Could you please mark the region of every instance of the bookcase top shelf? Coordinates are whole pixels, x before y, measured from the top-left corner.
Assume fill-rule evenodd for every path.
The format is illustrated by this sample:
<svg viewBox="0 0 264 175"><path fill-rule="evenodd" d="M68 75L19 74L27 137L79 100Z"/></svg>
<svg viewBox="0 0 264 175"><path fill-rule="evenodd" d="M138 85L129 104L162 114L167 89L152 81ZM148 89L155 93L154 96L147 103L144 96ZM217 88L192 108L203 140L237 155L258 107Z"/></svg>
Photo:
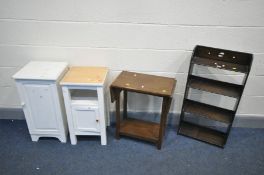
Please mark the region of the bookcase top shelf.
<svg viewBox="0 0 264 175"><path fill-rule="evenodd" d="M202 46L196 46L193 57L192 62L194 64L205 66L232 71L244 73L248 73L252 62L252 54L233 51L227 50L208 47Z"/></svg>
<svg viewBox="0 0 264 175"><path fill-rule="evenodd" d="M249 72L248 71L248 66L231 63L228 63L223 61L211 59L196 57L194 57L192 61L192 63L199 65L211 67L215 68L222 69L230 71L245 73Z"/></svg>

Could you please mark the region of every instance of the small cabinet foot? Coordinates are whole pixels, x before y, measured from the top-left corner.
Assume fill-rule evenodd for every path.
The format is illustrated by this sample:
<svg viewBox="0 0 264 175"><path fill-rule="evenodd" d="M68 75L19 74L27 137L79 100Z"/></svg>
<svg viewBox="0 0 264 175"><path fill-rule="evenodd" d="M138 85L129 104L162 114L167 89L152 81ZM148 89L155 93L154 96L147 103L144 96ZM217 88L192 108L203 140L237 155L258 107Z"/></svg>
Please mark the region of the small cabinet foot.
<svg viewBox="0 0 264 175"><path fill-rule="evenodd" d="M70 136L71 143L72 145L76 145L77 143L77 136L72 134Z"/></svg>
<svg viewBox="0 0 264 175"><path fill-rule="evenodd" d="M33 142L37 142L39 140L39 136L33 135L31 135L31 138Z"/></svg>
<svg viewBox="0 0 264 175"><path fill-rule="evenodd" d="M107 145L107 141L106 136L102 135L101 136L101 145Z"/></svg>
<svg viewBox="0 0 264 175"><path fill-rule="evenodd" d="M161 150L161 142L158 142L156 145L157 149L160 150Z"/></svg>

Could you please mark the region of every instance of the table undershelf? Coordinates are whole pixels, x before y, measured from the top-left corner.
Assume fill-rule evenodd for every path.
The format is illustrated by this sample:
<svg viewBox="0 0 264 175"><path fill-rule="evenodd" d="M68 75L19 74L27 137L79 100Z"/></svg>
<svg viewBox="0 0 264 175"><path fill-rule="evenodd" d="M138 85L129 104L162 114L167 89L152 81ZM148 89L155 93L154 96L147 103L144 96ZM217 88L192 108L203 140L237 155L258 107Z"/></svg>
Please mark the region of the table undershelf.
<svg viewBox="0 0 264 175"><path fill-rule="evenodd" d="M159 131L160 125L157 123L140 120L134 119L124 119L120 124L120 134L122 135L136 138L141 139L152 142L157 142L159 138Z"/></svg>

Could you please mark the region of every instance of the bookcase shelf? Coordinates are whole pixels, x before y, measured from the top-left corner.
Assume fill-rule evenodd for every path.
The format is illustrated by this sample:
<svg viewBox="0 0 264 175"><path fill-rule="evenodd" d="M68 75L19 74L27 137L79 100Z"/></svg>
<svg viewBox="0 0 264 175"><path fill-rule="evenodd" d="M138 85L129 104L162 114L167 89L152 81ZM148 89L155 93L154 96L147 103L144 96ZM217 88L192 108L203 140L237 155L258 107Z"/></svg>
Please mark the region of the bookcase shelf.
<svg viewBox="0 0 264 175"><path fill-rule="evenodd" d="M197 140L212 144L220 147L224 147L226 140L226 134L216 130L210 129L205 127L190 123L190 122L183 121L181 124L181 126L178 133L179 134L196 139Z"/></svg>
<svg viewBox="0 0 264 175"><path fill-rule="evenodd" d="M189 78L189 82L188 86L194 89L196 89L209 92L212 93L218 94L235 98L239 98L241 95L243 88L243 86L242 85L238 85L225 82L218 81L205 78L192 75Z"/></svg>
<svg viewBox="0 0 264 175"><path fill-rule="evenodd" d="M234 116L235 115L234 111L229 110L206 104L190 100L186 99L185 103L184 104L183 111L187 113L193 114L213 120L221 122L228 124L231 124Z"/></svg>
<svg viewBox="0 0 264 175"><path fill-rule="evenodd" d="M187 80L181 113L178 131L178 134L185 136L208 143L217 146L224 148L228 138L238 106L244 90L251 67L253 56L252 54L222 49L203 46L197 46L195 48L191 60ZM245 75L244 80L242 85L235 84L231 82L226 82L215 80L209 78L192 75L194 65L198 65L231 71L243 73ZM189 90L190 88L208 92L230 97L238 99L233 110L230 110L196 101L189 99ZM187 122L185 119L185 114L187 113L192 115L195 117L202 117L214 121L225 123L227 127L225 132L219 131L213 128L209 128L200 123L196 124L192 122Z"/></svg>

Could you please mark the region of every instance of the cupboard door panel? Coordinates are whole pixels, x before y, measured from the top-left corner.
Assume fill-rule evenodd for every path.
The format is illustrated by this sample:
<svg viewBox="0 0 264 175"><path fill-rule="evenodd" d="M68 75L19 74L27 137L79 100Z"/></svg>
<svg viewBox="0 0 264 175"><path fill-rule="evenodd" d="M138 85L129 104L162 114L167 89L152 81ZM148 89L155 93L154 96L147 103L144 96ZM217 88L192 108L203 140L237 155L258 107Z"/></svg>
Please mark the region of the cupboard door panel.
<svg viewBox="0 0 264 175"><path fill-rule="evenodd" d="M28 104L26 104L27 109L28 108L33 125L33 129L38 130L58 130L58 124L56 115L54 97L52 93L52 85L48 84L37 84L39 85L31 84L26 84L25 86L24 84L25 92L26 96L27 94Z"/></svg>
<svg viewBox="0 0 264 175"><path fill-rule="evenodd" d="M76 129L79 131L86 131L99 132L99 120L98 111L98 107L82 106L72 106L72 113L74 125L75 129Z"/></svg>

